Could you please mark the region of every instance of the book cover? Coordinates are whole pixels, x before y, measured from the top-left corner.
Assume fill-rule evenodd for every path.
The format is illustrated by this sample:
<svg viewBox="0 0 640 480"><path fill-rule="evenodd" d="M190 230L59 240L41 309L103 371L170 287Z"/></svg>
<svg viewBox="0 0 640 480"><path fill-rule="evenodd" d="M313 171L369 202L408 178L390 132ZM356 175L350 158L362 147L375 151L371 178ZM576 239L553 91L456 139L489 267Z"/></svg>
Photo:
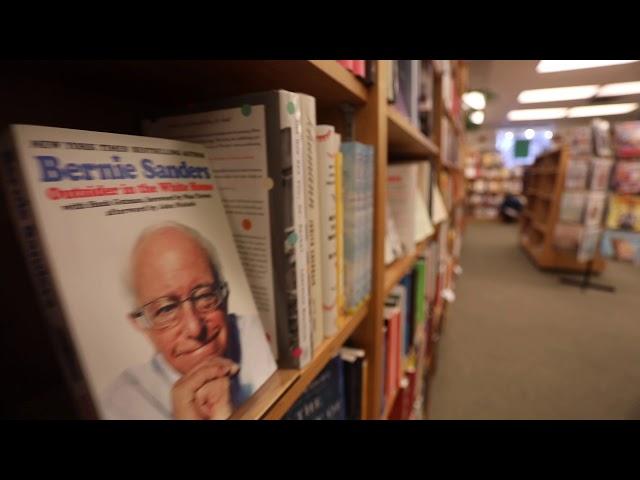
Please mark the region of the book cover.
<svg viewBox="0 0 640 480"><path fill-rule="evenodd" d="M199 143L206 147L239 253L272 348L282 368L301 368L311 359L313 327L310 316L306 219L305 170L303 151L303 131L299 94L278 90L219 100L195 113L172 115L146 121L144 127L147 134Z"/></svg>
<svg viewBox="0 0 640 480"><path fill-rule="evenodd" d="M392 263L396 260L406 255L406 252L399 236L395 222L392 215L387 198L386 204L387 203L385 211L386 222L385 237L385 247L384 260L386 266Z"/></svg>
<svg viewBox="0 0 640 480"><path fill-rule="evenodd" d="M337 286L337 220L336 159L339 149L339 140L333 126L327 125L318 125L316 129L317 155L320 177L321 223L321 230L322 280L323 284L322 293L322 303L324 323L324 333L326 337L334 335L337 331L338 316L337 297L338 293Z"/></svg>
<svg viewBox="0 0 640 480"><path fill-rule="evenodd" d="M620 195L611 195L609 198L609 203L606 227L612 229L635 231L640 231L640 196Z"/></svg>
<svg viewBox="0 0 640 480"><path fill-rule="evenodd" d="M566 191L562 193L559 216L559 220L562 222L573 223L582 223L587 198L587 194L584 192L576 192Z"/></svg>
<svg viewBox="0 0 640 480"><path fill-rule="evenodd" d="M607 193L595 191L596 192L589 192L586 197L584 216L584 224L590 227L595 227L599 226L603 223L603 219L606 203Z"/></svg>
<svg viewBox="0 0 640 480"><path fill-rule="evenodd" d="M610 176L613 164L612 160L600 158L593 158L591 162L589 185L589 189L593 191L604 191L608 190Z"/></svg>
<svg viewBox="0 0 640 480"><path fill-rule="evenodd" d="M401 352L407 355L409 348L409 332L410 324L407 314L407 297L408 293L405 286L401 283L395 285L385 303L385 306L390 307L398 307L400 312L400 332Z"/></svg>
<svg viewBox="0 0 640 480"><path fill-rule="evenodd" d="M322 229L321 218L321 189L325 189L321 183L316 144L316 107L315 98L304 94L299 94L300 99L302 130L302 151L304 159L306 214L308 265L309 299L309 311L310 321L313 328L312 347L314 351L319 347L324 338L323 287L323 271L322 242L321 233Z"/></svg>
<svg viewBox="0 0 640 480"><path fill-rule="evenodd" d="M601 245L601 251L603 256L617 260L626 262L630 262L640 266L640 233L632 232L627 232L615 230L605 230L603 234Z"/></svg>
<svg viewBox="0 0 640 480"><path fill-rule="evenodd" d="M226 419L274 373L276 368L232 234L214 177L212 165L201 146L179 141L37 126L13 125L2 144L2 175L8 202L46 315L72 390L92 407L90 417L125 419L172 419L179 418Z"/></svg>
<svg viewBox="0 0 640 480"><path fill-rule="evenodd" d="M614 139L616 154L617 157L622 158L631 158L640 157L640 121L628 121L624 122L619 122L614 125Z"/></svg>
<svg viewBox="0 0 640 480"><path fill-rule="evenodd" d="M405 252L413 252L415 249L416 233L416 218L418 215L415 210L416 206L416 198L418 195L417 183L418 165L414 163L412 164L399 164L389 165L387 169L387 197L391 215L395 224Z"/></svg>
<svg viewBox="0 0 640 480"><path fill-rule="evenodd" d="M594 228L586 228L583 230L581 235L577 253L577 260L580 262L587 262L595 258L599 247L600 237L602 232L600 228L596 227Z"/></svg>
<svg viewBox="0 0 640 480"><path fill-rule="evenodd" d="M615 166L612 178L612 187L615 192L622 194L640 194L640 161L618 161Z"/></svg>
<svg viewBox="0 0 640 480"><path fill-rule="evenodd" d="M433 225L437 225L443 222L448 219L448 215L442 195L439 188L437 184L434 184L432 188L432 207L433 211L431 216Z"/></svg>
<svg viewBox="0 0 640 480"><path fill-rule="evenodd" d="M565 175L565 190L585 190L587 183L589 168L589 163L585 161L578 161L572 160L568 163Z"/></svg>
<svg viewBox="0 0 640 480"><path fill-rule="evenodd" d="M595 154L599 157L611 157L613 154L610 125L608 121L601 119L594 119L592 122L593 149Z"/></svg>
<svg viewBox="0 0 640 480"><path fill-rule="evenodd" d="M318 376L314 379L301 396L284 416L284 420L346 420L346 412L343 368L343 362L339 354L332 358Z"/></svg>

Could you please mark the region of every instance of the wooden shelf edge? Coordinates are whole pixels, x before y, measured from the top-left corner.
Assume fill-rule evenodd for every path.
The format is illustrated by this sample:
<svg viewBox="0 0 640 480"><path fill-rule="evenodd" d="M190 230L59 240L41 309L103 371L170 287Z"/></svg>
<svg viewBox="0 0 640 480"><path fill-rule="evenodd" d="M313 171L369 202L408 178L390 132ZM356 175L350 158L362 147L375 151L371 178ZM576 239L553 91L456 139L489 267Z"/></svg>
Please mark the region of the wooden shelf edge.
<svg viewBox="0 0 640 480"><path fill-rule="evenodd" d="M440 153L438 146L413 125L410 120L403 115L395 106L389 105L387 109L387 120L390 128L388 129L389 141L389 155L403 157L426 157L433 156L438 157ZM408 148L406 146L407 142L411 144Z"/></svg>
<svg viewBox="0 0 640 480"><path fill-rule="evenodd" d="M401 389L397 388L392 394L390 399L388 401L380 418L382 420L388 420L390 414L397 397Z"/></svg>
<svg viewBox="0 0 640 480"><path fill-rule="evenodd" d="M430 241L434 238L434 234L423 241L416 244L416 248L414 252L394 262L386 267L384 277L384 296L386 297L397 283L401 280L403 276L411 270L415 264L420 254L425 251Z"/></svg>
<svg viewBox="0 0 640 480"><path fill-rule="evenodd" d="M352 315L345 317L343 326L336 335L327 339L321 344L310 363L300 370L284 370L284 372L295 372L295 376L294 381L290 383L288 388L279 397L271 399L271 406L266 413L261 418L274 420L275 419L281 419L294 404L302 394L310 383L314 380L331 359L339 350L368 313L368 302L361 306L359 310Z"/></svg>
<svg viewBox="0 0 640 480"><path fill-rule="evenodd" d="M365 85L358 80L353 73L348 70L335 60L309 60L307 61L321 72L321 73L334 82L338 83L341 87L348 91L362 103L366 103L368 96L368 91Z"/></svg>

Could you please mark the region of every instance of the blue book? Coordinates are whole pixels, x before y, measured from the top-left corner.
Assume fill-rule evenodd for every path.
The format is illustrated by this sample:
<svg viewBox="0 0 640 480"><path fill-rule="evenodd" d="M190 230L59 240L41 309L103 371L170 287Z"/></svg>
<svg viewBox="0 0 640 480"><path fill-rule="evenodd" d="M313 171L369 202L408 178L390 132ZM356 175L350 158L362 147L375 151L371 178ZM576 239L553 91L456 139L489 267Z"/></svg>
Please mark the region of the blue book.
<svg viewBox="0 0 640 480"><path fill-rule="evenodd" d="M400 282L406 289L407 294L406 297L406 305L404 308L404 319L406 323L405 334L405 354L408 354L411 347L411 341L413 334L413 273L411 272L403 277Z"/></svg>
<svg viewBox="0 0 640 480"><path fill-rule="evenodd" d="M309 386L284 417L285 420L346 420L346 402L343 369L344 371L343 361L338 354L331 360Z"/></svg>

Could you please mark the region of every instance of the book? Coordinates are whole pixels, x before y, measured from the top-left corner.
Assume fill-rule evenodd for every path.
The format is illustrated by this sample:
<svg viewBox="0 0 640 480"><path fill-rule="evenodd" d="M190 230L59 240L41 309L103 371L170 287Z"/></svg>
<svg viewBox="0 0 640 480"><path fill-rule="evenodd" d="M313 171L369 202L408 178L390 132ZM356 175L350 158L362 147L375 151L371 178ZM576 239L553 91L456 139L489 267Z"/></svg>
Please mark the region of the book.
<svg viewBox="0 0 640 480"><path fill-rule="evenodd" d="M608 229L614 229L636 231L640 231L640 196L620 195L610 195L609 200L608 211L606 225Z"/></svg>
<svg viewBox="0 0 640 480"><path fill-rule="evenodd" d="M408 354L414 344L412 344L414 329L413 331L414 324L413 320L415 311L414 306L413 292L414 292L414 276L415 269L414 269L400 280L400 284L404 287L405 295L404 294L405 304L403 308L403 312L406 326L405 333L406 338L404 339L405 349L405 354Z"/></svg>
<svg viewBox="0 0 640 480"><path fill-rule="evenodd" d="M400 283L395 285L385 302L385 306L390 307L397 307L400 312L400 351L406 355L409 351L411 342L410 337L411 319L408 317L407 306L409 291L408 293L404 284Z"/></svg>
<svg viewBox="0 0 640 480"><path fill-rule="evenodd" d="M586 228L583 230L581 235L577 253L577 260L580 262L587 262L594 259L598 251L599 244L602 231L598 226L594 228Z"/></svg>
<svg viewBox="0 0 640 480"><path fill-rule="evenodd" d="M407 254L398 233L387 199L387 205L385 211L386 222L385 237L385 246L384 259L385 265L389 265L397 259L402 257Z"/></svg>
<svg viewBox="0 0 640 480"><path fill-rule="evenodd" d="M342 167L343 181L342 186L343 190L342 199L344 212L343 217L343 236L344 248L343 252L344 290L344 308L347 313L352 313L369 297L371 285L371 276L373 217L373 147L356 142L346 142L341 144L341 150L343 154Z"/></svg>
<svg viewBox="0 0 640 480"><path fill-rule="evenodd" d="M301 368L311 360L313 327L310 315L305 184L305 165L303 153L303 129L299 95L285 90L275 90L219 100L195 113L169 115L145 121L144 126L146 134L197 142L206 147L239 253L263 322L279 365L283 368Z"/></svg>
<svg viewBox="0 0 640 480"><path fill-rule="evenodd" d="M565 184L564 186L565 190L585 190L587 183L589 168L589 162L572 160L568 163L565 175Z"/></svg>
<svg viewBox="0 0 640 480"><path fill-rule="evenodd" d="M353 60L353 73L357 76L361 78L366 78L366 73L365 60Z"/></svg>
<svg viewBox="0 0 640 480"><path fill-rule="evenodd" d="M337 62L341 64L344 68L352 72L354 71L354 60L337 60Z"/></svg>
<svg viewBox="0 0 640 480"><path fill-rule="evenodd" d="M559 216L559 220L562 222L573 223L582 223L587 196L585 192L564 191L562 195L561 200Z"/></svg>
<svg viewBox="0 0 640 480"><path fill-rule="evenodd" d="M593 119L592 124L593 150L598 157L611 157L613 154L610 125L608 121L601 119Z"/></svg>
<svg viewBox="0 0 640 480"><path fill-rule="evenodd" d="M343 171L343 153L338 149L336 156L336 234L336 264L337 268L336 277L337 303L338 319L345 314L344 266L344 204ZM336 133L336 143L341 146L341 136Z"/></svg>
<svg viewBox="0 0 640 480"><path fill-rule="evenodd" d="M634 232L629 232L614 230L605 230L603 234L601 245L601 251L603 256L617 260L634 263L636 265L640 265L640 233Z"/></svg>
<svg viewBox="0 0 640 480"><path fill-rule="evenodd" d="M424 258L419 258L416 263L414 268L415 272L414 281L414 290L413 294L414 302L414 314L413 321L414 325L412 343L416 343L420 341L420 337L426 318L426 306L425 302L426 288L425 282L426 276L426 262Z"/></svg>
<svg viewBox="0 0 640 480"><path fill-rule="evenodd" d="M306 209L306 233L308 258L309 306L309 315L312 328L312 350L316 350L324 339L323 284L323 265L321 232L323 228L321 221L321 190L326 190L321 181L321 175L316 146L316 107L315 98L304 94L299 94L302 129L302 152L304 160L304 182Z"/></svg>
<svg viewBox="0 0 640 480"><path fill-rule="evenodd" d="M334 335L337 331L338 322L337 287L337 274L338 270L337 259L337 194L336 189L337 157L339 149L339 138L333 126L325 125L318 125L316 129L317 156L320 173L321 217L321 230L322 280L323 284L322 293L322 303L324 323L324 333L326 337Z"/></svg>
<svg viewBox="0 0 640 480"><path fill-rule="evenodd" d="M615 192L622 194L640 194L640 161L617 161L612 176L612 187Z"/></svg>
<svg viewBox="0 0 640 480"><path fill-rule="evenodd" d="M414 243L420 242L431 236L435 231L429 216L427 203L422 194L421 191L417 190L414 195L415 209L414 207L415 217L415 222L414 226L415 232Z"/></svg>
<svg viewBox="0 0 640 480"><path fill-rule="evenodd" d="M615 153L618 158L633 158L640 157L640 121L627 121L625 122L619 122L614 125L614 137Z"/></svg>
<svg viewBox="0 0 640 480"><path fill-rule="evenodd" d="M386 402L389 402L397 389L402 369L400 346L401 313L399 307L384 307L384 317L387 328L386 360L384 373L385 375L385 394Z"/></svg>
<svg viewBox="0 0 640 480"><path fill-rule="evenodd" d="M589 192L586 196L586 201L584 211L584 224L590 227L595 227L599 226L603 223L603 219L606 203L607 193L595 191L596 192Z"/></svg>
<svg viewBox="0 0 640 480"><path fill-rule="evenodd" d="M367 395L363 390L365 383L365 377L364 379L366 360L364 350L347 347L343 347L340 351L344 372L346 419L351 420L358 420L362 419L364 414L363 405L363 397Z"/></svg>
<svg viewBox="0 0 640 480"><path fill-rule="evenodd" d="M61 368L84 416L91 418L146 419L198 418L226 419L275 372L276 367L226 215L211 164L202 146L181 141L26 125L13 125L2 141L2 183L41 305L58 351ZM204 368L211 369L209 376L198 381L196 394L193 380ZM174 402L171 392L179 388L183 402Z"/></svg>
<svg viewBox="0 0 640 480"><path fill-rule="evenodd" d="M590 169L589 190L604 191L608 190L610 176L613 164L612 160L601 158L593 158L591 161Z"/></svg>
<svg viewBox="0 0 640 480"><path fill-rule="evenodd" d="M417 183L418 165L414 163L412 164L399 164L389 165L387 169L387 198L390 212L398 232L399 237L402 243L404 251L409 253L415 251L416 233L416 218L418 214L415 212L416 200L418 196Z"/></svg>
<svg viewBox="0 0 640 480"><path fill-rule="evenodd" d="M445 204L437 184L434 184L432 191L432 214L431 216L433 225L437 225L443 222L448 219L448 213L446 209Z"/></svg>
<svg viewBox="0 0 640 480"><path fill-rule="evenodd" d="M332 358L285 415L283 420L346 420L346 405L344 385L344 370L342 358L339 354Z"/></svg>

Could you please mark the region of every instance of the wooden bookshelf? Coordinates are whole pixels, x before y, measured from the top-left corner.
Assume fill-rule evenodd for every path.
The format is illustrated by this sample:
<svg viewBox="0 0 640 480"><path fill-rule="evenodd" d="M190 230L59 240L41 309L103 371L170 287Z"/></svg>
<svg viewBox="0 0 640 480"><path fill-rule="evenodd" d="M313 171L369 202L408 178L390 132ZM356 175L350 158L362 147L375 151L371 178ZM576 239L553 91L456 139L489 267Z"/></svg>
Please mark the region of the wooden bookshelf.
<svg viewBox="0 0 640 480"><path fill-rule="evenodd" d="M587 267L587 262L577 262L576 252L568 251L556 248L554 244L555 226L559 223L560 205L564 189L566 171L569 161L569 150L565 147L557 147L545 152L538 156L533 166L529 167L525 174L526 182L531 184L526 189L526 194L530 200L525 207L520 225L520 244L536 266L542 269L579 272L584 271ZM605 263L598 251L592 269L596 273L602 272L605 267ZM544 222L540 221L544 217Z"/></svg>
<svg viewBox="0 0 640 480"><path fill-rule="evenodd" d="M393 106L389 106L387 112L387 120L389 151L389 155L394 157L410 159L411 158L426 158L439 155L439 150L432 140L426 136L412 124L410 120Z"/></svg>
<svg viewBox="0 0 640 480"><path fill-rule="evenodd" d="M375 153L372 284L370 300L351 315L344 317L338 333L322 343L307 366L299 370L280 369L241 407L232 414L234 419L281 419L346 341L365 351L368 364L365 419L380 419L382 385L384 304L387 294L412 267L431 241L437 241L437 234L417 245L415 251L387 267L384 263L384 244L387 167L390 159L422 159L431 161L433 182L441 182L439 174L445 170L461 174L461 167L443 163L441 158L442 134L440 126L445 117L453 124L459 144L463 142L463 126L444 109L442 99L441 71L434 71L434 130L431 137L427 137L387 101L390 60L377 60L372 85L368 86L334 60L152 60L148 61L110 60L102 61L0 61L0 122L4 128L10 123L20 123L141 135L141 120L169 112L191 111L228 96L279 89L305 93L316 98L319 124L329 120L345 138L372 145ZM353 129L346 129L344 105L353 106ZM465 64L459 63L454 70L455 76L462 75Z"/></svg>
<svg viewBox="0 0 640 480"><path fill-rule="evenodd" d="M282 418L304 391L307 387L323 369L332 357L336 355L345 342L359 325L366 317L368 310L368 303L365 303L355 314L345 317L343 326L337 334L323 342L315 353L312 361L301 370L282 370L282 375L286 378L293 375L295 379L281 396L272 399L272 406L268 410L264 416L258 418L273 419L277 419Z"/></svg>
<svg viewBox="0 0 640 480"><path fill-rule="evenodd" d="M384 279L384 292L385 298L404 276L412 269L420 255L425 251L432 236L428 239L417 244L414 252L402 258L395 261L386 268Z"/></svg>

